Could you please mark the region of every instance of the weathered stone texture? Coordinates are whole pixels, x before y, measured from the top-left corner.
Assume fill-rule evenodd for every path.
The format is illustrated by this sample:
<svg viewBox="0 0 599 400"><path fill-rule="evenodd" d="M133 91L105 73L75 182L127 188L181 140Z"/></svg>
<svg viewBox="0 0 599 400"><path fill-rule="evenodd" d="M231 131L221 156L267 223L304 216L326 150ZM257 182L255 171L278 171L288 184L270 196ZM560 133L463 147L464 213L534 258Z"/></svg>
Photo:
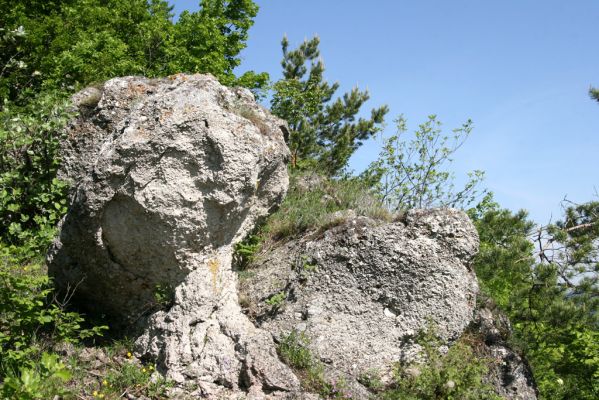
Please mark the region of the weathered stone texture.
<svg viewBox="0 0 599 400"><path fill-rule="evenodd" d="M433 324L442 338L450 342L459 337L472 321L478 285L470 263L478 248L477 231L464 213L456 210L412 210L391 224L357 216L350 209L330 216L330 224L346 221L324 232L309 232L262 252L238 290L238 274L232 269L232 245L245 236L282 201L288 187L287 162L290 153L283 140L284 123L256 104L249 90L225 88L209 75L177 75L169 78L153 80L136 77L114 78L98 88L89 88L72 97L80 115L69 126L63 152L62 178L71 182L71 203L57 239L48 255L49 271L60 289L73 290L81 303L142 331L136 342L136 356L157 362L159 371L177 383L173 398L244 399L314 399L317 395L301 392L299 378L278 358L276 340L296 329L310 338L310 349L326 365L326 377L344 376L354 399L367 398L372 394L357 379L366 372L375 370L389 383L394 362L418 357L413 335ZM491 377L503 393L527 396L534 391L525 379L526 367L502 342L489 347L508 366ZM480 326L489 325L479 312Z"/></svg>
<svg viewBox="0 0 599 400"><path fill-rule="evenodd" d="M261 397L264 391L292 391L298 388L297 378L277 357L271 335L256 328L238 308L236 276L231 269L231 246L282 201L288 185L286 165L289 153L283 139L284 123L256 104L249 90L225 88L209 75L178 75L166 79L152 80L135 77L118 78L107 81L102 88L83 91L73 98L81 116L69 126L69 138L65 144L62 177L72 182L72 197L69 211L61 226L60 235L49 254L49 270L60 288L77 287L76 296L88 306L128 323L146 324L145 334L137 341L138 355L157 359L163 372L179 383L196 384L198 394L214 397L237 393Z"/></svg>
<svg viewBox="0 0 599 400"><path fill-rule="evenodd" d="M378 370L389 378L394 363L404 358L413 356L414 348L409 344L414 335L432 323L445 340L456 339L471 322L478 288L476 277L468 265L478 249L478 235L465 213L454 210L415 210L407 213L402 220L394 223L381 223L362 217L354 218L319 235L313 235L289 242L260 256L253 276L242 283L242 295L258 325L276 336L286 335L294 329L302 331L311 340L310 348L332 369L357 377L370 370ZM282 292L286 299L278 308L268 304L267 300Z"/></svg>

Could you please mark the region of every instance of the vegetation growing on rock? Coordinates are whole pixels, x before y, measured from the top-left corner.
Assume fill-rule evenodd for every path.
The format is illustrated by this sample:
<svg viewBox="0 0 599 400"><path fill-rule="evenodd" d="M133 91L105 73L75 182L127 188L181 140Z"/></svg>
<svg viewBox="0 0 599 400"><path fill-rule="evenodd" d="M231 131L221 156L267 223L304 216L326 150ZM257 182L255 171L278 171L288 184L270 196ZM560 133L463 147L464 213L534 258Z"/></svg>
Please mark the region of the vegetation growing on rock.
<svg viewBox="0 0 599 400"><path fill-rule="evenodd" d="M123 343L100 315L88 316L69 303L76 285L60 295L47 275L43 258L68 207L67 184L56 177L63 162L59 151L66 122L75 116L67 98L76 91L92 84L80 113L90 111L102 100L101 82L123 75L161 77L176 73L212 73L222 84L244 86L264 97L268 81L267 73L234 74L258 9L251 0L202 0L200 12L184 13L174 22L171 7L163 0L107 1L0 1L0 332L0 397L21 399L72 398L118 398L125 395L163 399L175 383L160 378L153 363L135 359L132 342ZM463 189L454 190L452 173L443 165L471 132L471 124L445 135L434 117L419 127L413 140L405 140L405 120L398 118L398 134L389 139L379 159L359 178L346 172L348 159L362 143L381 129L388 107L374 108L368 118L357 117L369 94L356 88L341 98L333 99L339 85L324 81L324 64L319 61L319 38L313 38L292 51L283 39L283 78L272 86L271 110L288 121L286 141L291 150L291 186L284 203L243 242L236 244L240 278L253 279L261 248L281 246L283 242L309 235L320 235L360 216L383 222L403 221L403 212L415 207L450 206L466 209L479 234L481 246L473 265L484 296L511 320L501 338L528 361L541 399L595 399L599 397L599 203L595 200L580 204L566 203L560 221L543 226L534 225L525 211L509 211L494 202L491 195L482 196L482 173L475 171ZM419 366L399 364L393 382L382 382L377 371L364 371L358 380L373 396L385 399L440 398L494 398L485 379L490 366L470 335L461 337L441 355L437 338L428 335L422 343L426 362ZM309 343L295 330L279 342L279 356L300 374L305 388L330 398L350 398L347 382L334 382L324 375L324 365L308 349ZM175 288L159 281L147 289L151 312L166 312L175 304ZM257 110L237 107L235 113L264 134L265 127ZM299 281L307 282L321 269L309 259L299 261ZM293 294L281 290L264 302L277 312ZM591 98L599 99L598 90L590 89Z"/></svg>

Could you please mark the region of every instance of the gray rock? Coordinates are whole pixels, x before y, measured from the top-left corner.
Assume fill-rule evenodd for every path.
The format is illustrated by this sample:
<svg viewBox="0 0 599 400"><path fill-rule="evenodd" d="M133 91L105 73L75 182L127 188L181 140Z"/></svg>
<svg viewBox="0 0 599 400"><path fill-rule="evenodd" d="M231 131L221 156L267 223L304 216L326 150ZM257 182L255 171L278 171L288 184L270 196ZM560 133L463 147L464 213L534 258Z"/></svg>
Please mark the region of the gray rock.
<svg viewBox="0 0 599 400"><path fill-rule="evenodd" d="M509 346L508 339L511 334L511 326L507 317L493 307L490 303L476 310L473 326L484 342L483 352L486 358L492 360L490 370L486 379L495 389L496 393L506 399L521 400L536 400L538 396L532 372L525 359Z"/></svg>
<svg viewBox="0 0 599 400"><path fill-rule="evenodd" d="M364 217L354 218L320 235L314 234L290 241L259 256L254 276L242 282L241 294L250 300L249 312L260 327L278 337L300 329L310 340L310 350L321 358L329 370L342 372L356 378L375 369L389 382L394 362L415 357L417 352L411 340L416 333L434 323L442 339L453 340L460 336L472 319L478 287L476 278L469 265L478 248L478 238L475 228L464 213L456 210L415 210L407 213L402 220L394 223L380 223ZM285 301L273 306L269 298L284 293Z"/></svg>
<svg viewBox="0 0 599 400"><path fill-rule="evenodd" d="M279 362L271 335L255 327L238 307L236 275L231 269L231 246L282 201L288 186L286 165L289 155L281 130L284 123L256 104L249 90L224 88L214 77L204 75L178 75L153 81L137 77L118 78L107 81L102 88L84 91L72 98L81 115L70 124L64 149L61 177L72 183L71 201L68 213L61 224L60 234L48 255L49 272L63 291L75 289L76 298L88 307L110 315L124 323L146 327L136 344L137 356L156 359L161 371L180 384L193 384L208 398L232 397L264 398L264 392L290 392L298 389L298 380L288 367Z"/></svg>

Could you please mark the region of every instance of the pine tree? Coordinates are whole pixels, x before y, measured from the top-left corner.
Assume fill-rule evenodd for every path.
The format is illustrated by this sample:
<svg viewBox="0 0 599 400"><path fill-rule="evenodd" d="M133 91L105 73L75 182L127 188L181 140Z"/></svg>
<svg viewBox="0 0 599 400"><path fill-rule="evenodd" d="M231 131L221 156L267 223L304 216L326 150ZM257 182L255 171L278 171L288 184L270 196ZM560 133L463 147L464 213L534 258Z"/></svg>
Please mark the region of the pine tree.
<svg viewBox="0 0 599 400"><path fill-rule="evenodd" d="M333 100L335 93L339 87L338 83L331 84L324 80L324 64L320 57L318 36L305 41L295 50L290 50L288 38L284 37L282 41L283 60L281 64L283 69L283 78L275 83L271 106L273 113L287 121L290 129L285 139L292 153L292 164L294 168L312 166L332 176L339 174L346 167L350 157L363 143L381 129L388 106L383 106L372 110L369 119L356 117L361 108L369 98L368 92L356 88Z"/></svg>
<svg viewBox="0 0 599 400"><path fill-rule="evenodd" d="M488 198L478 208L468 211L480 235L480 251L475 260L474 267L481 284L483 293L493 298L499 307L509 316L514 328L513 342L522 350L530 364L540 392L540 399L597 399L599 393L599 201L565 207L565 217L556 223L536 228L523 210L515 214L502 209Z"/></svg>

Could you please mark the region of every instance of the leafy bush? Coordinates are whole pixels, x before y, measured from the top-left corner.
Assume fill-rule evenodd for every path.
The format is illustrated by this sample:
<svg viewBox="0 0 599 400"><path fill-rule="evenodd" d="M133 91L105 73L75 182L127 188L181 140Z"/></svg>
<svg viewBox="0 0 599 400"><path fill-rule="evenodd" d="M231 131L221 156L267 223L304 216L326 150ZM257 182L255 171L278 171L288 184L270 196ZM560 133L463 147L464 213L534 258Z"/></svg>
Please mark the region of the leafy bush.
<svg viewBox="0 0 599 400"><path fill-rule="evenodd" d="M258 234L251 234L242 241L235 244L233 257L234 257L233 263L238 271L242 271L246 269L249 264L254 261L256 253L258 252L261 246L262 241L262 237Z"/></svg>
<svg viewBox="0 0 599 400"><path fill-rule="evenodd" d="M66 184L55 178L60 162L58 155L62 129L73 114L67 110L68 102L57 94L47 93L39 96L26 107L19 107L6 103L0 114L0 241L18 245L27 243L35 249L44 250L54 235L54 227L66 211Z"/></svg>
<svg viewBox="0 0 599 400"><path fill-rule="evenodd" d="M45 353L54 344L61 341L73 343L102 334L108 327L102 326L83 328L84 319L81 314L64 309L68 298L61 301L56 297L50 280L38 262L26 262L15 256L14 251L0 244L0 378L5 378L6 391L18 383L31 385L31 393L34 393L38 381L43 382L53 376L58 380L63 379L65 375L53 355Z"/></svg>
<svg viewBox="0 0 599 400"><path fill-rule="evenodd" d="M279 354L288 365L298 369L306 369L311 367L314 362L311 352L307 347L309 344L309 340L303 333L293 330L287 335L283 337L278 347Z"/></svg>
<svg viewBox="0 0 599 400"><path fill-rule="evenodd" d="M480 194L478 188L484 177L484 172L476 170L469 173L469 179L462 190L456 191L454 184L454 174L443 167L452 162L452 156L463 144L472 131L472 122L468 121L459 128L453 130L451 135L442 133L441 124L434 114L415 131L412 140L406 139L407 123L403 116L396 119L397 133L386 139L378 159L372 163L362 176L377 187L384 202L390 210L397 211L415 208L445 207L464 208L474 202Z"/></svg>
<svg viewBox="0 0 599 400"><path fill-rule="evenodd" d="M417 341L422 347L424 362L405 365L399 365L396 371L396 381L393 387L380 394L380 399L391 400L465 399L478 400L484 399L501 400L499 396L495 394L492 387L484 382L483 378L488 370L486 360L477 355L467 341L468 337L463 337L451 346L444 355L439 350L442 343L436 336L432 328L420 333Z"/></svg>
<svg viewBox="0 0 599 400"><path fill-rule="evenodd" d="M32 367L20 367L18 375L6 377L2 386L0 386L0 395L6 399L10 398L23 400L36 399L45 399L52 398L56 395L62 395L68 393L64 385L71 377L71 374L66 367L55 354L42 353L40 362Z"/></svg>
<svg viewBox="0 0 599 400"><path fill-rule="evenodd" d="M97 395L101 398L103 394L114 394L120 397L125 392L132 396L146 396L152 399L159 399L166 398L167 389L172 386L172 382L168 381L162 377L155 379L152 376L155 370L154 365L142 365L130 361L122 363L118 368L112 370L102 382L102 389L98 391Z"/></svg>
<svg viewBox="0 0 599 400"><path fill-rule="evenodd" d="M324 373L324 366L311 352L308 347L310 342L306 335L293 329L288 335L283 337L278 347L278 352L283 361L294 369L299 376L303 386L306 390L319 393L323 398L334 399L352 399L351 393L346 388L345 380L341 379L331 381L325 378Z"/></svg>
<svg viewBox="0 0 599 400"><path fill-rule="evenodd" d="M284 290L273 295L265 301L266 304L271 306L274 309L278 309L283 305L286 300L287 296L287 294Z"/></svg>

